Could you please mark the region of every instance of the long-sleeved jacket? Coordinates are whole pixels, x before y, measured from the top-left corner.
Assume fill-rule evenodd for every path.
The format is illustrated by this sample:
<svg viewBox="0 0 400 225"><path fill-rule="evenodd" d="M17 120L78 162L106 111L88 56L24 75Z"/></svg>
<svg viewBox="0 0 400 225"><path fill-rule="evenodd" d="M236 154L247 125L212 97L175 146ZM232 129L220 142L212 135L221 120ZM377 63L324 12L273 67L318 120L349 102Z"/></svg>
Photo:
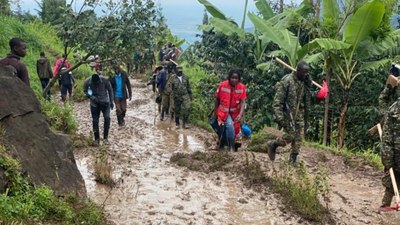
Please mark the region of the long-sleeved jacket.
<svg viewBox="0 0 400 225"><path fill-rule="evenodd" d="M56 76L59 71L62 67L66 67L68 70L71 66L70 62L62 57L63 58L58 59L55 63L55 65L53 69L53 76Z"/></svg>
<svg viewBox="0 0 400 225"><path fill-rule="evenodd" d="M89 98L91 97L88 91L90 87L92 94L92 95L96 97L97 101L98 102L96 102L91 99L91 102L90 102L92 106L96 106L99 103L112 103L113 101L113 90L109 81L106 77L100 76L100 81L96 83L97 82L92 82L92 78L90 76L84 83L84 91L85 95Z"/></svg>
<svg viewBox="0 0 400 225"><path fill-rule="evenodd" d="M39 79L47 79L52 78L52 72L51 68L50 63L46 57L40 57L37 61L36 65L37 73L39 77Z"/></svg>
<svg viewBox="0 0 400 225"><path fill-rule="evenodd" d="M163 69L164 70L161 70L157 78L157 87L158 87L160 92L163 92L166 86L168 76L167 71Z"/></svg>
<svg viewBox="0 0 400 225"><path fill-rule="evenodd" d="M384 125L383 130L382 141L381 152L382 162L384 166L388 169L392 167L395 171L400 172L400 113L400 97L390 107L387 113L387 119Z"/></svg>
<svg viewBox="0 0 400 225"><path fill-rule="evenodd" d="M16 74L23 82L29 86L30 86L29 77L29 75L25 64L21 62L20 61L20 57L14 54L10 53L5 56L7 57L0 60L0 65L7 66L11 66L16 69L17 74Z"/></svg>
<svg viewBox="0 0 400 225"><path fill-rule="evenodd" d="M384 89L380 94L379 99L379 110L382 115L384 115L392 104L395 102L398 97L400 97L400 88L398 87L393 87L389 85L386 85Z"/></svg>
<svg viewBox="0 0 400 225"><path fill-rule="evenodd" d="M303 125L304 119L304 112L306 104L305 91L305 83L297 78L295 74L292 73L285 76L276 84L275 89L276 91L273 102L274 117L275 121L279 124L288 124L291 120L289 112L291 112L294 121L296 125Z"/></svg>
<svg viewBox="0 0 400 225"><path fill-rule="evenodd" d="M122 87L124 94L125 99L131 98L132 94L132 91L130 81L128 77L126 72L124 71L120 71L122 78ZM112 76L110 79L111 87L112 85L113 90L116 90L116 83L115 76Z"/></svg>

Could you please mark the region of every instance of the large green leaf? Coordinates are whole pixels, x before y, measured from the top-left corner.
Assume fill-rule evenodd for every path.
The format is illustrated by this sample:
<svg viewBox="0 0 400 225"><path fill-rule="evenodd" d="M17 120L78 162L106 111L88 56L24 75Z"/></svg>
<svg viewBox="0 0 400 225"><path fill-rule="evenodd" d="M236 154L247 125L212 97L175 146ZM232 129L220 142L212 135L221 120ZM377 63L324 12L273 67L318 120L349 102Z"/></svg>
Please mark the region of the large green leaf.
<svg viewBox="0 0 400 225"><path fill-rule="evenodd" d="M371 40L366 41L362 43L360 43L360 47L357 49L358 57L365 59L376 57L382 58L383 57L391 57L396 55L400 55L400 29L399 29L390 33L387 37L382 40L378 42L375 42Z"/></svg>
<svg viewBox="0 0 400 225"><path fill-rule="evenodd" d="M298 52L298 58L301 59L307 54L317 49L322 51L326 51L337 50L347 49L351 47L351 45L342 41L326 38L317 38L303 46Z"/></svg>
<svg viewBox="0 0 400 225"><path fill-rule="evenodd" d="M383 60L379 60L370 62L364 62L360 67L359 71L366 72L377 72L379 69L384 68L388 68L392 61L391 59L381 59Z"/></svg>
<svg viewBox="0 0 400 225"><path fill-rule="evenodd" d="M198 25L197 29L198 27L198 31L199 30L207 32L210 32L214 27L212 25L206 24L201 24L203 25Z"/></svg>
<svg viewBox="0 0 400 225"><path fill-rule="evenodd" d="M310 13L312 12L314 8L312 3L311 0L303 0L301 4L296 8L295 7L295 12L301 16L305 17Z"/></svg>
<svg viewBox="0 0 400 225"><path fill-rule="evenodd" d="M222 33L228 36L231 36L235 34L239 36L240 38L244 38L245 36L245 31L242 29L241 29L235 24L229 21L221 19L215 17L211 17L213 18L210 18L210 23L213 25L216 32Z"/></svg>
<svg viewBox="0 0 400 225"><path fill-rule="evenodd" d="M297 52L299 44L298 38L286 29L279 29L272 26L269 22L262 19L256 15L250 12L248 15L250 19L253 23L258 31L264 34L261 38L263 40L269 40L278 45L286 54L289 59L290 63L294 66L297 60Z"/></svg>
<svg viewBox="0 0 400 225"><path fill-rule="evenodd" d="M198 0L198 2L204 5L204 6L207 10L212 16L220 19L227 20L227 18L221 11L208 1L206 0Z"/></svg>
<svg viewBox="0 0 400 225"><path fill-rule="evenodd" d="M321 53L315 53L317 54L313 54L305 58L304 61L311 65L315 65L322 62L324 59L324 55Z"/></svg>
<svg viewBox="0 0 400 225"><path fill-rule="evenodd" d="M337 0L323 0L322 15L324 20L327 19L331 19L338 22L340 13L338 2Z"/></svg>
<svg viewBox="0 0 400 225"><path fill-rule="evenodd" d="M272 18L275 15L270 6L266 0L254 0L255 4L255 5L265 20Z"/></svg>
<svg viewBox="0 0 400 225"><path fill-rule="evenodd" d="M373 0L373 1L366 3L356 11L354 15L352 15L350 19L345 28L344 37L344 41L352 45L353 49L357 48L358 44L362 41L368 38L371 32L377 28L380 24L382 20L383 16L385 12L385 5L379 0Z"/></svg>

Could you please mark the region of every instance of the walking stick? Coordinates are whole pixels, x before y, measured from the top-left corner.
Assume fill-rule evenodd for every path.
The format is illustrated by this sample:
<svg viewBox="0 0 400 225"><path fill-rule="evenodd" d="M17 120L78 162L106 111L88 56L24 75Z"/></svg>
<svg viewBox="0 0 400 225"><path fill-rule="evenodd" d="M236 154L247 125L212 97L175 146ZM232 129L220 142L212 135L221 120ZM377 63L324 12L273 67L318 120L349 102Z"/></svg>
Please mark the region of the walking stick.
<svg viewBox="0 0 400 225"><path fill-rule="evenodd" d="M395 210L400 211L400 200L399 193L396 181L394 174L393 168L390 168L389 171L393 187L394 191L395 199L395 204L394 208Z"/></svg>
<svg viewBox="0 0 400 225"><path fill-rule="evenodd" d="M286 63L279 58L275 56L272 56L272 60L277 62L282 65L291 70L294 72L296 72L296 69ZM322 89L322 86L316 82L312 80L312 84L313 84L319 88Z"/></svg>

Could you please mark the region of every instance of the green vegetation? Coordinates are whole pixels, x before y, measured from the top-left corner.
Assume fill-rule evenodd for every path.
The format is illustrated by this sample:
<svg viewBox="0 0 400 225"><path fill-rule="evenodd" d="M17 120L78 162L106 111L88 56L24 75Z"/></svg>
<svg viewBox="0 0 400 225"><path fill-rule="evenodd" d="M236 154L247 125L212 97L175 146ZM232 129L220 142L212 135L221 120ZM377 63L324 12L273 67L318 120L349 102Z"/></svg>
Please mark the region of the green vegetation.
<svg viewBox="0 0 400 225"><path fill-rule="evenodd" d="M58 131L61 131L67 134L74 134L77 128L77 126L75 118L73 111L72 103L68 102L62 105L58 105L55 101L54 98L50 101L45 100L41 97L42 110L45 115L48 122L51 126L53 128Z"/></svg>
<svg viewBox="0 0 400 225"><path fill-rule="evenodd" d="M259 12L248 13L244 6L244 12L254 24L255 30L248 31L239 26L239 22L233 23L229 17L206 0L199 0L205 7L211 17L206 14L203 20L201 40L190 46L181 57L192 66L198 65L209 74L217 74L217 83L222 80L231 68L243 69L242 80L247 87L248 97L246 115L247 122L255 130L261 130L265 125L270 126L274 124L271 106L274 94L274 84L290 71L271 62L271 56L276 55L293 66L300 60L306 60L311 65L310 76L319 83L323 80L330 80L330 98L336 101L316 102L307 113L305 134L307 139L333 146L346 147L360 151L368 149L378 152L377 146L378 138L365 135L368 129L380 120L381 115L378 110L378 97L384 86L390 64L398 59L400 32L390 25L389 18L398 11L395 0L348 1L343 7L339 7L337 1L324 0L322 9L316 3L306 0L296 6L286 7L281 11L274 10L266 0L256 0L256 6ZM209 106L213 99L213 95L202 94L203 109Z"/></svg>
<svg viewBox="0 0 400 225"><path fill-rule="evenodd" d="M273 188L276 192L280 193L289 209L297 213L301 216L306 219L324 224L332 224L334 219L330 217L330 214L328 208L328 200L329 190L328 177L326 169L320 169L317 175L313 177L309 175L304 164L300 163L296 168L287 164L280 168L279 172L275 172L271 179L273 184ZM321 204L319 197L325 202L325 206Z"/></svg>
<svg viewBox="0 0 400 225"><path fill-rule="evenodd" d="M0 170L4 170L5 177L7 182L6 191L0 194L0 224L8 224L12 223L23 224L61 224L66 225L83 224L94 225L103 224L102 210L97 206L88 200L84 200L76 196L72 195L62 198L57 197L52 190L45 186L33 186L29 183L28 178L23 175L20 164L18 161L9 156L5 146L0 146Z"/></svg>
<svg viewBox="0 0 400 225"><path fill-rule="evenodd" d="M107 148L103 146L102 145L96 155L96 159L94 167L94 171L95 179L98 182L112 187L115 183L113 179L112 178L112 168L108 160Z"/></svg>
<svg viewBox="0 0 400 225"><path fill-rule="evenodd" d="M45 101L42 97L42 91L39 79L36 73L36 61L38 58L41 51L45 52L47 57L50 61L50 65L54 65L55 59L62 54L60 50L62 47L61 41L57 37L56 30L52 26L43 23L37 20L29 23L24 23L14 17L0 16L0 29L4 31L0 37L0 55L3 56L9 52L8 42L11 37L21 37L26 41L28 49L26 54L28 55L21 60L26 64L30 76L31 86L41 102L43 112L52 128L56 130L71 134L75 132L77 127L75 119L73 114L72 107L69 103L64 105L58 104L55 98L59 98L59 88L52 89L53 97L51 101ZM90 73L90 69L86 66L84 66L74 72L74 75L78 85L74 92L74 99L78 101L84 100L86 98L83 93L83 81Z"/></svg>
<svg viewBox="0 0 400 225"><path fill-rule="evenodd" d="M346 159L347 164L352 167L356 167L355 165L361 164L362 163L366 163L370 165L379 170L383 170L383 164L382 164L380 155L375 152L371 149L369 149L365 151L360 151L352 150L345 148L339 148L327 147L317 143L311 142L306 142L305 145L319 149L330 151L338 155L345 157ZM360 162L360 159L362 159L362 162Z"/></svg>
<svg viewBox="0 0 400 225"><path fill-rule="evenodd" d="M193 94L193 98L191 104L190 122L198 126L205 129L211 131L212 129L208 122L208 115L213 108L214 104L213 98L204 98L204 96L214 96L218 83L218 79L216 76L208 74L204 69L197 65L191 66L186 63L181 64L184 68L185 75L187 75L191 83L191 87Z"/></svg>

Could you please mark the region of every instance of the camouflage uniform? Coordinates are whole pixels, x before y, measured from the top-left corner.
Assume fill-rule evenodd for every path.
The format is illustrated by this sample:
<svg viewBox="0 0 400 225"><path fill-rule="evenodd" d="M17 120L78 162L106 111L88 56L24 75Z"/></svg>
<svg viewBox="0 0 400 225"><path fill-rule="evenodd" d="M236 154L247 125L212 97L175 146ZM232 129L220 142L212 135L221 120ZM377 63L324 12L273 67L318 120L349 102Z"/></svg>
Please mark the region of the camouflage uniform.
<svg viewBox="0 0 400 225"><path fill-rule="evenodd" d="M291 159L295 160L300 150L304 127L304 117L305 107L308 103L308 100L306 103L305 91L306 87L304 82L298 79L294 73L285 76L275 86L276 93L273 102L274 118L281 128L283 128L285 133L282 137L278 138L272 143L275 147L280 146L285 146L291 142Z"/></svg>
<svg viewBox="0 0 400 225"><path fill-rule="evenodd" d="M190 105L190 99L192 94L190 86L189 81L185 75L181 75L182 82L179 78L179 76L175 75L172 80L171 85L172 90L174 99L175 115L175 121L177 126L179 126L179 120L182 115L182 117L184 126L187 125L189 117Z"/></svg>
<svg viewBox="0 0 400 225"><path fill-rule="evenodd" d="M172 82L176 76L176 74L174 73L169 73L168 75L166 87L165 92L166 95L168 95L169 101L169 106L166 106L169 110L171 117L171 119L174 115L174 97L172 87Z"/></svg>
<svg viewBox="0 0 400 225"><path fill-rule="evenodd" d="M398 97L400 97L400 88L396 87L393 87L389 84L387 84L384 89L380 94L379 99L379 109L381 114L384 115L385 115L390 106L395 102Z"/></svg>
<svg viewBox="0 0 400 225"><path fill-rule="evenodd" d="M400 184L400 127L400 98L397 98L393 105L391 105L387 113L387 121L384 125L382 139L381 154L382 162L387 172L392 167L396 178L397 184ZM382 180L383 186L386 188L384 196L382 200L382 206L385 207L390 206L390 204L394 195L393 187L391 181L389 173L386 173Z"/></svg>
<svg viewBox="0 0 400 225"><path fill-rule="evenodd" d="M167 91L167 85L166 86L164 90L163 90L161 94L162 98L161 107L162 107L162 111L166 112L167 114L168 112L168 111L170 104L170 95ZM168 81L170 77L170 74L167 74L166 77L166 85L167 83L168 85Z"/></svg>

